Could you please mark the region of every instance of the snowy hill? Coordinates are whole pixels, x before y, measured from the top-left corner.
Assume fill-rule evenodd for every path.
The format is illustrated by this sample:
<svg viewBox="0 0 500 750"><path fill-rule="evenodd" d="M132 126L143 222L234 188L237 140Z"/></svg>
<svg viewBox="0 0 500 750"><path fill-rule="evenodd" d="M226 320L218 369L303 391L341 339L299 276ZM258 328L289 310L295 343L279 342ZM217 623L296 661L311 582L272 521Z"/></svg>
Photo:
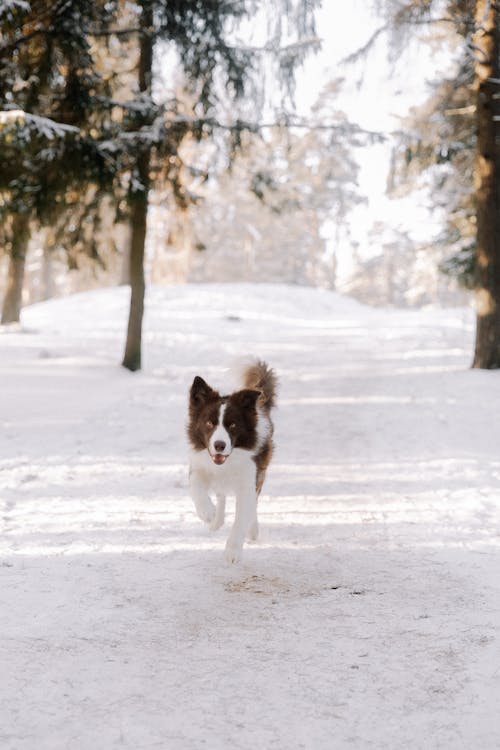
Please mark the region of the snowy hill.
<svg viewBox="0 0 500 750"><path fill-rule="evenodd" d="M410 312L374 310L330 292L275 285L201 285L150 289L148 297L142 373L132 374L119 368L129 299L126 289L109 289L37 305L23 311L23 330L0 332L0 495L3 505L0 561L2 572L0 718L1 750L71 750L166 748L171 750L281 748L317 750L336 748L497 748L499 735L500 513L500 373L470 371L473 319L469 310ZM230 387L226 369L236 355L256 353L275 367L280 377L279 408L276 413L277 451L261 498L261 541L246 547L242 565L226 566L222 553L228 527L212 535L197 521L187 492L185 422L187 390L196 373L220 387Z"/></svg>

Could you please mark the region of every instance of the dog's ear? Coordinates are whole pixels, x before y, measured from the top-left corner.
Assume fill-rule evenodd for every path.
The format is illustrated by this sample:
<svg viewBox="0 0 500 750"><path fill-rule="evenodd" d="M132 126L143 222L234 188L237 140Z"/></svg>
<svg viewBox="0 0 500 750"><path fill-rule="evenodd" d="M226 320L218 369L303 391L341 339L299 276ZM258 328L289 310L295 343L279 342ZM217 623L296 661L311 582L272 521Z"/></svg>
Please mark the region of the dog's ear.
<svg viewBox="0 0 500 750"><path fill-rule="evenodd" d="M217 397L217 393L199 376L196 376L190 390L190 402L194 405L201 405L205 403L209 400Z"/></svg>
<svg viewBox="0 0 500 750"><path fill-rule="evenodd" d="M257 401L262 394L261 390L249 389L244 389L237 392L231 396L231 400L237 403L239 407L246 408L255 408Z"/></svg>

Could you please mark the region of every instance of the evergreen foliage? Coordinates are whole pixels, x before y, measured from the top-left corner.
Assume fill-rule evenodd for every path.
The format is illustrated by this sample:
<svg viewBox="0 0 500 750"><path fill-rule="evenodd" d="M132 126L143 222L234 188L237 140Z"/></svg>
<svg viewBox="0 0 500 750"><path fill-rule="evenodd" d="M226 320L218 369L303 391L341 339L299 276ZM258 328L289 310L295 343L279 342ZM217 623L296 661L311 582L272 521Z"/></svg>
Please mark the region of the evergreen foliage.
<svg viewBox="0 0 500 750"><path fill-rule="evenodd" d="M219 123L219 101L255 98L260 89L259 70L273 66L291 97L293 70L314 43L314 9L319 0L274 0L271 4L252 0L139 0L134 5L121 0L7 0L0 11L0 112L5 113L0 135L2 148L0 184L0 209L8 228L15 224L7 219L23 213L30 224L56 224L60 230L55 235L62 244L75 245L75 224L99 222L99 206L105 195L110 196L119 216L129 215L132 219L131 266L137 274L137 289L132 278L132 305L142 321L142 303L134 304L144 296L143 259L149 187L161 179L169 184L174 201L183 208L190 200L181 178L182 164L178 148L187 135L196 139L211 137ZM159 42L176 48L193 99L192 112L181 112L177 101L161 103L153 98L154 51ZM238 43L237 24L255 14L267 12L269 42L260 49ZM224 125L233 151L241 142L241 132L253 128L246 119L236 117ZM140 367L140 319L135 327L137 340L131 370ZM129 62L129 69L118 64L118 70L110 71L106 52L119 63ZM88 253L98 256L96 245L90 245ZM65 231L71 225L71 237Z"/></svg>
<svg viewBox="0 0 500 750"><path fill-rule="evenodd" d="M91 44L85 29L93 23L104 27L111 22L115 9L114 3L47 1L34 0L30 3L22 2L9 3L0 19L0 142L0 212L5 219L20 212L41 226L58 221L66 211L72 211L76 202L82 198L90 185L98 186L103 192L109 190L113 179L113 169L99 145L94 129L99 123L96 113L96 95L102 84L91 53Z"/></svg>
<svg viewBox="0 0 500 750"><path fill-rule="evenodd" d="M500 217L498 197L500 193L500 97L500 10L497 4L484 0L450 0L443 4L429 0L412 0L396 6L389 0L389 7L394 8L392 20L397 28L406 22L448 25L463 39L462 56L459 69L463 75L455 89L460 92L459 102L466 105L445 110L444 127L444 146L437 153L444 154L455 180L455 211L461 218L464 231L460 231L460 222L455 228L455 240L458 233L458 254L448 262L448 269L458 270L464 280L475 289L477 318L475 350L473 366L488 369L500 368ZM472 192L470 187L459 196L464 174L474 176L473 205L470 199ZM447 118L471 113L470 121L458 126ZM440 86L441 102L446 101L446 91L454 97L453 87ZM473 158L470 157L469 145L473 145ZM444 15L432 16L436 10ZM475 226L470 232L470 223Z"/></svg>

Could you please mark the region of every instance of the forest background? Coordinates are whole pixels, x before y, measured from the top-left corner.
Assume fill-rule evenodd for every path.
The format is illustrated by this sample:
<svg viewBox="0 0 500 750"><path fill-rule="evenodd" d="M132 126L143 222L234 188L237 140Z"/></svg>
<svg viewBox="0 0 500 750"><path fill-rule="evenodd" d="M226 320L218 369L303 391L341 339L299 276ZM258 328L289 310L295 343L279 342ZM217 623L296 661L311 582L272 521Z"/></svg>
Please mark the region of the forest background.
<svg viewBox="0 0 500 750"><path fill-rule="evenodd" d="M339 290L370 304L404 306L462 304L472 298L462 290L475 290L479 323L474 363L486 367L500 366L498 182L498 9L488 2L355 2L348 11L315 2L163 2L146 0L136 3L3 0L0 6L0 202L1 224L0 291L3 324L17 323L23 305L100 286L131 284L131 308L124 365L139 370L145 282L258 281L313 285Z"/></svg>

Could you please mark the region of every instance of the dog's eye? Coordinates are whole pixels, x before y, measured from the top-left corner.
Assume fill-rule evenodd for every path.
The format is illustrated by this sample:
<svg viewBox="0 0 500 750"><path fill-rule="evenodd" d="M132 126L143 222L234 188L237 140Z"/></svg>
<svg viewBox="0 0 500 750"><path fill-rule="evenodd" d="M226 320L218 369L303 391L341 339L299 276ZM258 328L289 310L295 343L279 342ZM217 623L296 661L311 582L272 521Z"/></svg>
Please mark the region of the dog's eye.
<svg viewBox="0 0 500 750"><path fill-rule="evenodd" d="M229 426L229 430L232 431L234 431L236 429L236 425L235 423L231 423Z"/></svg>
<svg viewBox="0 0 500 750"><path fill-rule="evenodd" d="M207 420L206 423L206 427L210 429L212 429L214 426L213 422L209 420Z"/></svg>

